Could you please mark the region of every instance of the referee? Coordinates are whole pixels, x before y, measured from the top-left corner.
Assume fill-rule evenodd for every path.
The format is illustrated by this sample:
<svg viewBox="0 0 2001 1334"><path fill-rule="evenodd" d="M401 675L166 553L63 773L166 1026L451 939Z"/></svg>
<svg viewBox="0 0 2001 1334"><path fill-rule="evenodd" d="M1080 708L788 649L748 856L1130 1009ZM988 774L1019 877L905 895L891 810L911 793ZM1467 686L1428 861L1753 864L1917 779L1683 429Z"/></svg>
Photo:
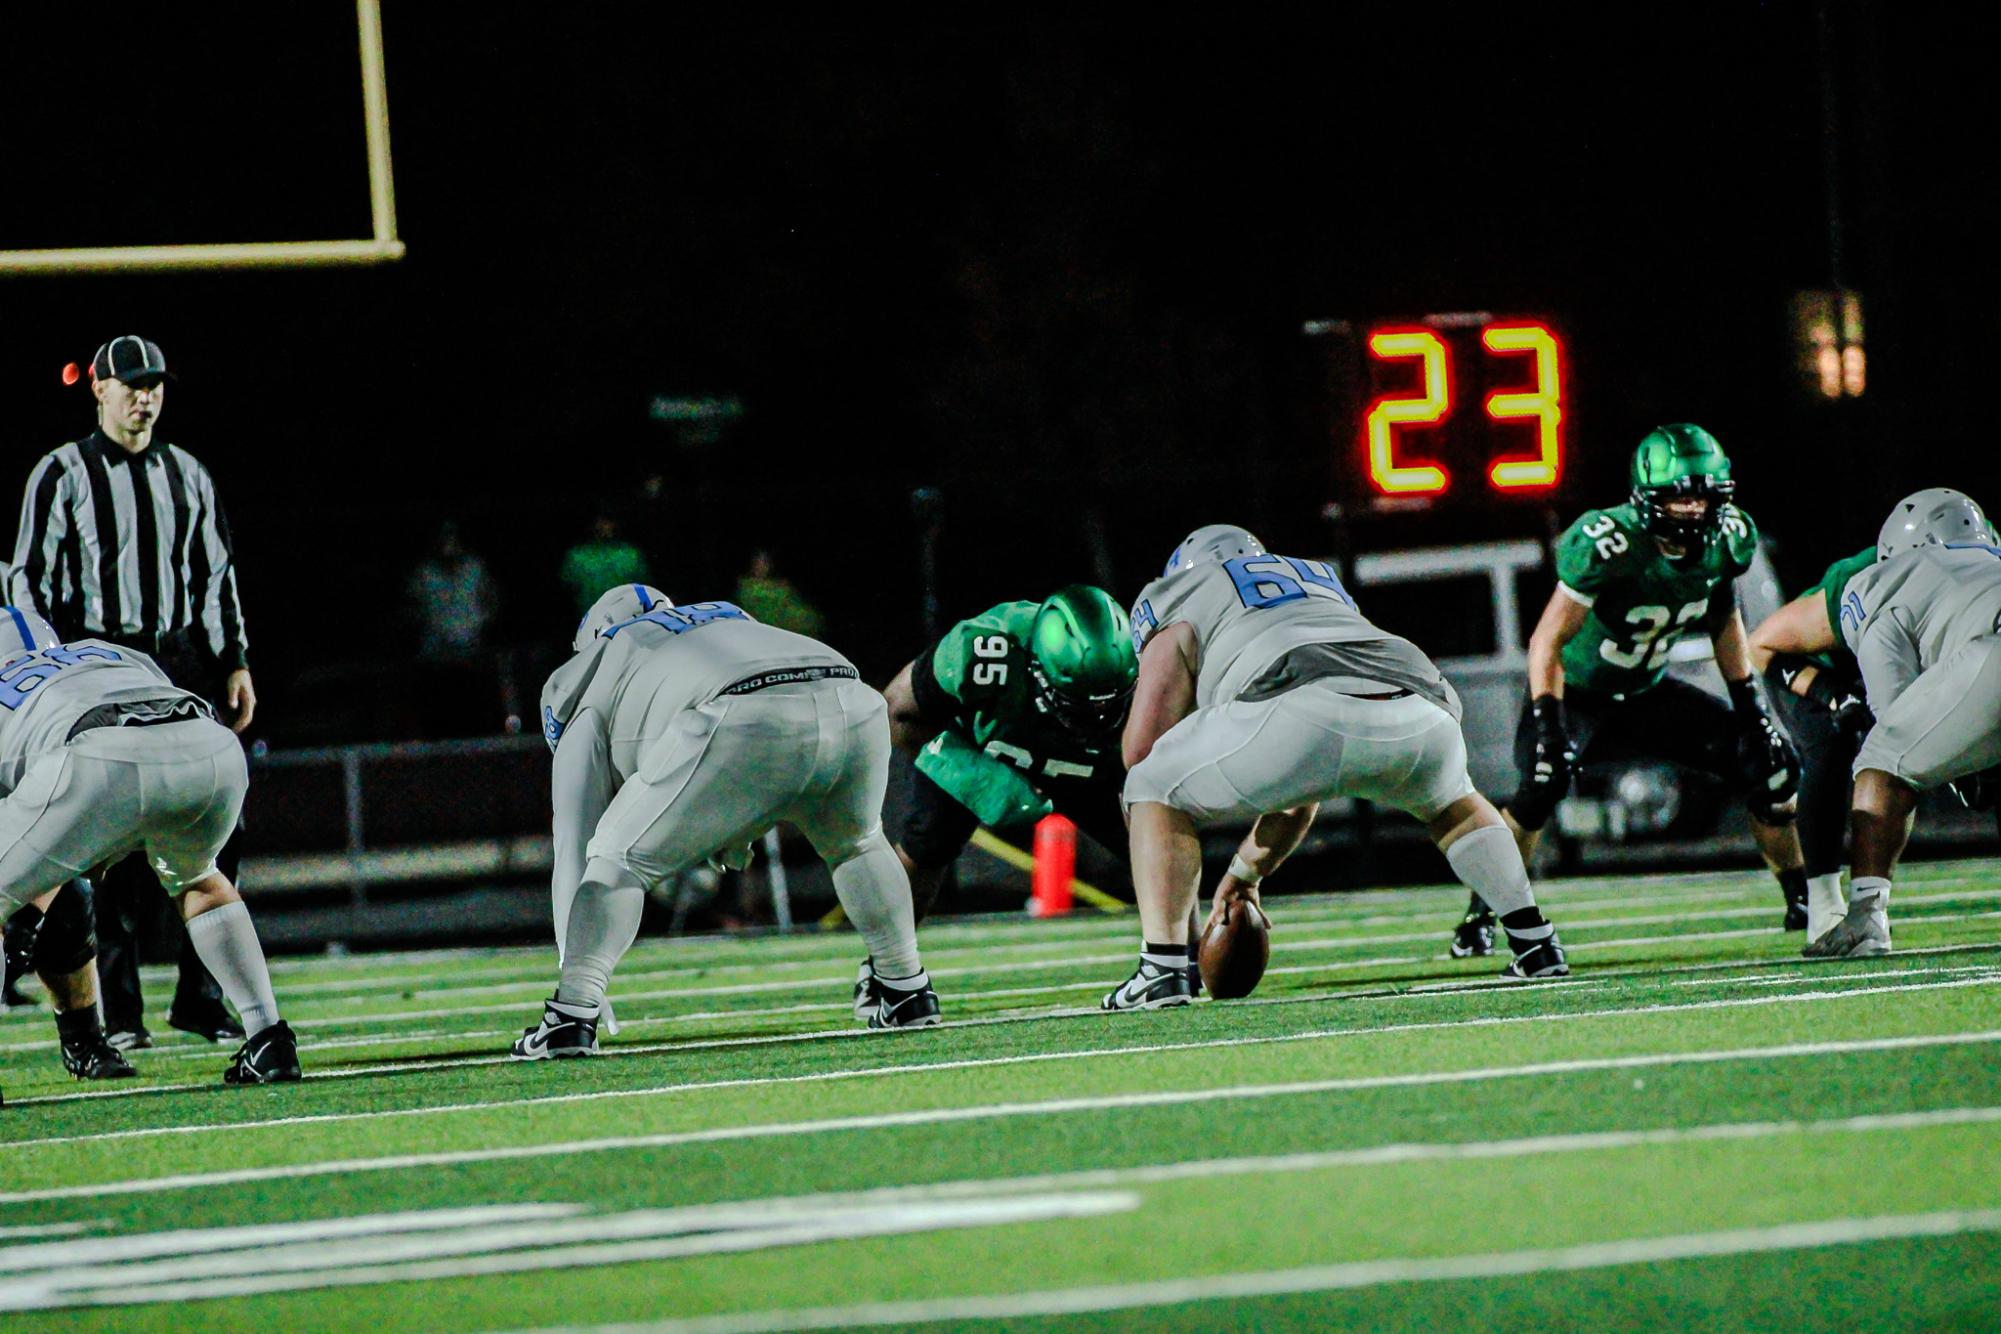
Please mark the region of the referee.
<svg viewBox="0 0 2001 1334"><path fill-rule="evenodd" d="M154 437L163 404L168 367L156 343L128 334L99 347L89 370L99 418L96 431L45 454L29 476L13 560L10 602L40 612L64 639L95 637L145 652L179 685L218 705L218 716L239 734L250 724L255 704L229 530L209 472L192 455ZM139 980L136 932L163 914L168 900L143 856L127 856L102 877L95 894L102 1004L110 1041L121 1048L150 1046ZM180 935L179 979L168 1020L171 1026L216 1041L244 1037L190 943L176 913L167 913ZM232 882L237 876L239 838L233 836L217 861Z"/></svg>

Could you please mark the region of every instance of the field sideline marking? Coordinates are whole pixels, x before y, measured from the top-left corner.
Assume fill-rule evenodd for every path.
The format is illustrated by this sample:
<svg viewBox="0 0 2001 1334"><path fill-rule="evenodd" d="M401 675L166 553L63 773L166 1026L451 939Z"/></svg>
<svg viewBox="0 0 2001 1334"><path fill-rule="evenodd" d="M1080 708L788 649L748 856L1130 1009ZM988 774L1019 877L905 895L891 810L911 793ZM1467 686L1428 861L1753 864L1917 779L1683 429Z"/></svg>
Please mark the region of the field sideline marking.
<svg viewBox="0 0 2001 1334"><path fill-rule="evenodd" d="M1798 1002L1830 1001L1855 996L1952 989L2001 983L2001 973L1945 981L1851 988L1832 992L1772 994L1707 1001L1547 1013L1316 1030L1305 1033L1206 1040L1191 1043L1111 1048L1089 1054L1234 1046L1380 1033L1579 1019ZM756 1045L776 1045L821 1040L882 1039L883 1034L846 1026L838 1029L674 1043L620 1045L606 1054L620 1057L693 1052ZM1578 990L1580 983L1559 982L1496 984L1480 989L1379 992L1235 1002L1231 1004L1325 1004L1357 999L1451 999L1493 991L1521 994L1531 989ZM329 1081L377 1074L509 1064L511 1057L499 1055L351 1067L306 1073L307 1081ZM44 1105L215 1089L210 1083L181 1083L17 1098L14 1106ZM1070 1017L1105 1017L1097 1008L1050 1009L948 1022L943 1028L965 1029ZM883 1071L960 1068L1066 1058L1072 1053L1035 1053L1016 1056L881 1067ZM665 1086L670 1089L740 1086L747 1083L792 1082L825 1076L774 1076L756 1080ZM376 1116L429 1110L398 1109ZM597 1096L614 1096L624 1091L608 1090ZM507 1103L485 1103L466 1106L503 1106ZM180 1133L184 1127L168 1127L161 1130ZM232 1122L205 1128L227 1129ZM1863 979L1871 974L1848 974Z"/></svg>
<svg viewBox="0 0 2001 1334"><path fill-rule="evenodd" d="M1773 1059L2001 1042L2001 1029L1978 1032L1596 1058L1457 1071L1441 1071L1064 1098L714 1127L697 1130L418 1154L403 1154L140 1178L0 1193L0 1204L137 1194L343 1174L559 1157L705 1143L737 1142L972 1121L983 1121L1136 1108L1246 1101L1372 1089L1439 1086L1538 1076Z"/></svg>
<svg viewBox="0 0 2001 1334"><path fill-rule="evenodd" d="M1843 1246L2001 1230L2001 1209L1983 1209L1847 1218L1546 1248L1433 1257L1402 1257L1250 1273L989 1295L769 1311L650 1322L543 1327L513 1334L761 1334L867 1326L905 1327L940 1321L1024 1318L1148 1308L1208 1300L1271 1297L1409 1283L1488 1279Z"/></svg>

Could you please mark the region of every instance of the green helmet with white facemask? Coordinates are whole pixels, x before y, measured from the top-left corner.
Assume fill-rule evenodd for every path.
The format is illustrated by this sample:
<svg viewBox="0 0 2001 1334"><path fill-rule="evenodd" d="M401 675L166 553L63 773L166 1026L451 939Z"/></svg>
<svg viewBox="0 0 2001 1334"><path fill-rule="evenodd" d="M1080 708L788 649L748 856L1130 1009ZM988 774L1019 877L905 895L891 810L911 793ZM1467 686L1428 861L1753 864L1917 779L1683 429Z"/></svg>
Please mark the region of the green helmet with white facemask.
<svg viewBox="0 0 2001 1334"><path fill-rule="evenodd" d="M1127 614L1103 589L1081 584L1063 587L1046 599L1037 610L1030 632L1030 672L1036 685L1036 706L1072 732L1098 732L1118 725L1129 703L1138 673Z"/></svg>

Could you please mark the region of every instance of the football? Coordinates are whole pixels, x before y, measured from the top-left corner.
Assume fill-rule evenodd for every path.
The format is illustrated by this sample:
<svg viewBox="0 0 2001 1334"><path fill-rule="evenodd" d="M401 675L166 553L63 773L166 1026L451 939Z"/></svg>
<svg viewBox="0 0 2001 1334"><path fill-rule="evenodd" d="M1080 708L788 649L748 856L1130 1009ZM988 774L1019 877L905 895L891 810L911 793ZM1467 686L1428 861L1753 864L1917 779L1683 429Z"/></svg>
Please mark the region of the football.
<svg viewBox="0 0 2001 1334"><path fill-rule="evenodd" d="M1251 995L1263 975L1269 961L1269 920L1260 907L1246 898L1234 897L1217 905L1201 933L1198 960L1204 986L1215 999L1233 999Z"/></svg>

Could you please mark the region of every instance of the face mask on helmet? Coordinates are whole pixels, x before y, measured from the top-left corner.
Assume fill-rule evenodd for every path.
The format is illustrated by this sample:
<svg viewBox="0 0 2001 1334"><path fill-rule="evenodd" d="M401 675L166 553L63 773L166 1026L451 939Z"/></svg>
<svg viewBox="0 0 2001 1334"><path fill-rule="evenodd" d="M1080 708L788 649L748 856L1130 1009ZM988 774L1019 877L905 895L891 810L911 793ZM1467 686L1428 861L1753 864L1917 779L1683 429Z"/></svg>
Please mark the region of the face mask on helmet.
<svg viewBox="0 0 2001 1334"><path fill-rule="evenodd" d="M1163 576L1209 562L1221 563L1244 556L1264 554L1266 549L1256 536L1241 527L1217 524L1204 526L1192 532L1176 547L1163 571Z"/></svg>
<svg viewBox="0 0 2001 1334"><path fill-rule="evenodd" d="M1031 632L1030 675L1035 687L1036 706L1066 729L1081 734L1101 733L1120 725L1132 694L1138 671L1126 614L1102 589L1075 584L1058 591L1039 607Z"/></svg>
<svg viewBox="0 0 2001 1334"><path fill-rule="evenodd" d="M1632 464L1632 501L1648 533L1684 549L1685 556L1693 556L1707 547L1720 530L1723 508L1735 494L1729 459L1712 435L1698 426L1685 423L1656 428L1637 447Z"/></svg>
<svg viewBox="0 0 2001 1334"><path fill-rule="evenodd" d="M657 588L642 584L625 584L609 590L597 600L579 623L573 641L573 651L582 652L609 627L635 619L657 608L670 608L674 606L671 600Z"/></svg>

